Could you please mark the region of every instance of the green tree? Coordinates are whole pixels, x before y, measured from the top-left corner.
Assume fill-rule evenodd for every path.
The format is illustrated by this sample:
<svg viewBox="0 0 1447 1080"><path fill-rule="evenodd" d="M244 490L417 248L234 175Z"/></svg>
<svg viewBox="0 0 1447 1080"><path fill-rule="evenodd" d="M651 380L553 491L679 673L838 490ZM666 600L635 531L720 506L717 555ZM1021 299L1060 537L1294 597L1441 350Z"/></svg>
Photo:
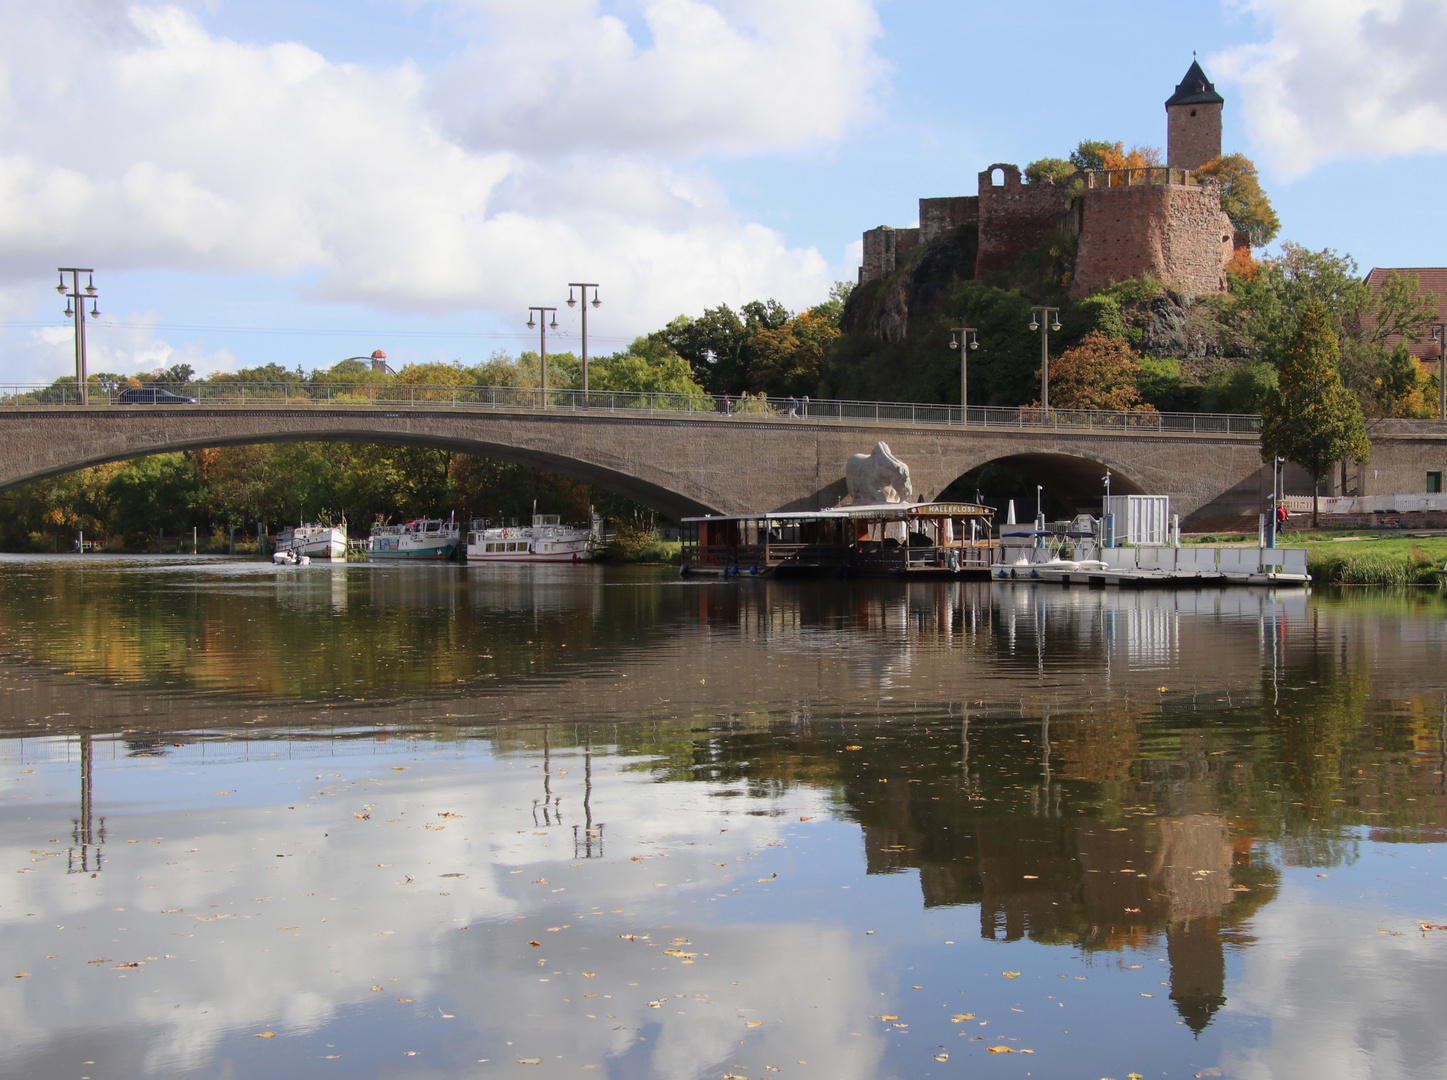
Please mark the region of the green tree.
<svg viewBox="0 0 1447 1080"><path fill-rule="evenodd" d="M1260 185L1258 172L1253 162L1242 153L1220 155L1196 171L1198 176L1216 179L1221 185L1221 205L1235 227L1246 235L1251 247L1263 247L1276 237L1280 230L1279 218Z"/></svg>
<svg viewBox="0 0 1447 1080"><path fill-rule="evenodd" d="M106 493L111 501L110 528L123 536L127 545L133 548L148 548L157 534L169 529L176 533L206 524L204 512L205 502L197 469L192 455L181 453L155 455L132 460L107 483Z"/></svg>
<svg viewBox="0 0 1447 1080"><path fill-rule="evenodd" d="M1080 170L1097 170L1105 168L1105 154L1121 145L1101 140L1082 140L1069 156L1069 164Z"/></svg>
<svg viewBox="0 0 1447 1080"><path fill-rule="evenodd" d="M1050 183L1063 184L1076 174L1079 168L1070 161L1058 158L1048 157L1034 161L1027 165L1023 171L1029 183Z"/></svg>
<svg viewBox="0 0 1447 1080"><path fill-rule="evenodd" d="M1269 400L1262 414L1262 456L1268 462L1278 455L1300 464L1314 479L1313 526L1319 524L1319 484L1336 462L1346 459L1365 462L1370 449L1360 405L1355 396L1342 385L1337 370L1339 347L1325 305L1315 300L1307 306L1287 360L1280 369L1278 393Z"/></svg>

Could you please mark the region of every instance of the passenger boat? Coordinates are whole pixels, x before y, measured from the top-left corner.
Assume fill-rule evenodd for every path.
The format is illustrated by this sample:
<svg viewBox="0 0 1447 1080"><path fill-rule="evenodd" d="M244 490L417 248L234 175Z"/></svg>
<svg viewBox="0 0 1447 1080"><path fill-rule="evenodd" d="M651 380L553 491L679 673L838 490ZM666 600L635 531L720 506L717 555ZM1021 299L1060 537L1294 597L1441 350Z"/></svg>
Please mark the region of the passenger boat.
<svg viewBox="0 0 1447 1080"><path fill-rule="evenodd" d="M993 508L970 503L886 503L824 510L683 518L682 571L685 575L859 574L865 576L943 577L988 576L997 545L990 537Z"/></svg>
<svg viewBox="0 0 1447 1080"><path fill-rule="evenodd" d="M452 557L459 545L459 527L454 519L417 519L398 525L376 524L366 542L365 553L368 559L424 560L444 561Z"/></svg>
<svg viewBox="0 0 1447 1080"><path fill-rule="evenodd" d="M296 527L283 529L275 538L274 549L276 553L294 553L312 558L339 561L345 560L348 542L346 525L344 521L340 526L335 527L315 524L303 524Z"/></svg>
<svg viewBox="0 0 1447 1080"><path fill-rule="evenodd" d="M485 521L474 521L467 537L466 555L469 562L544 563L577 563L590 561L592 533L589 529L561 524L559 514L533 514L531 526L489 526Z"/></svg>

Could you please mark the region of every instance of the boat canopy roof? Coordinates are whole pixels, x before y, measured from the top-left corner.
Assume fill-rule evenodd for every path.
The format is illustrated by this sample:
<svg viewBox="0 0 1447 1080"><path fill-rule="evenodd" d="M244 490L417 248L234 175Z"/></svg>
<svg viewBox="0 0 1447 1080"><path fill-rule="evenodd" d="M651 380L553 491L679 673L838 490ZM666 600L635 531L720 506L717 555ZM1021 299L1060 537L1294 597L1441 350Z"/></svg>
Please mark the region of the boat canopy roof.
<svg viewBox="0 0 1447 1080"><path fill-rule="evenodd" d="M994 508L974 503L937 502L933 503L891 503L844 506L819 511L783 511L761 512L733 515L706 515L681 518L684 523L764 521L786 521L835 520L843 518L864 518L876 520L904 520L922 517L991 517L996 512Z"/></svg>

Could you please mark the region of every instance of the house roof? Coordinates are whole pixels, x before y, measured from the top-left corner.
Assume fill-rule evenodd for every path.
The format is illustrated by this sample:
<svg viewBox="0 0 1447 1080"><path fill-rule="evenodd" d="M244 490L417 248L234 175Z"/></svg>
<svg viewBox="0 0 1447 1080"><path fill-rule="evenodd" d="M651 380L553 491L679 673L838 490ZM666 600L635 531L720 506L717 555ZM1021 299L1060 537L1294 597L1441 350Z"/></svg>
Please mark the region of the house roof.
<svg viewBox="0 0 1447 1080"><path fill-rule="evenodd" d="M1433 295L1437 298L1439 317L1447 320L1447 267L1399 267L1395 268L1373 268L1365 277L1365 283L1375 291L1389 274L1395 273L1404 276L1417 276L1422 293ZM1441 344L1428 338L1423 340L1407 342L1412 354L1420 359L1436 361L1440 358ZM1398 335L1393 335L1388 338L1388 344L1394 345L1403 339Z"/></svg>
<svg viewBox="0 0 1447 1080"><path fill-rule="evenodd" d="M1167 107L1179 105L1208 104L1224 104L1224 99L1216 91L1214 85L1207 77L1197 61L1193 59L1192 63L1181 83L1176 87L1176 91L1165 103Z"/></svg>

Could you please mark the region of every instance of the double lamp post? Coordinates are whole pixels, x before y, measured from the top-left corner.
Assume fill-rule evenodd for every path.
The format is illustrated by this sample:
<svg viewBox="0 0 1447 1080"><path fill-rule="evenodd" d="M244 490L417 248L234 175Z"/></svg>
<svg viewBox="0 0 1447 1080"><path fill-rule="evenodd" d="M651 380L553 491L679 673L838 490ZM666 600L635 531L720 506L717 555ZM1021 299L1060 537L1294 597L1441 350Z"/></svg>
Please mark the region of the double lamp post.
<svg viewBox="0 0 1447 1080"><path fill-rule="evenodd" d="M540 372L542 407L547 407L548 379L546 337L548 329L557 330L556 307L542 306L529 306L530 317L526 325L530 330L536 327L540 328ZM575 283L569 283L570 293L566 304L570 309L578 304L571 290L579 288L583 305L582 312L582 341L581 345L582 387L585 405L589 388L589 377L587 343L587 321L589 304L595 309L602 305L597 295L598 285L594 283ZM593 298L589 302L588 289L593 289Z"/></svg>

